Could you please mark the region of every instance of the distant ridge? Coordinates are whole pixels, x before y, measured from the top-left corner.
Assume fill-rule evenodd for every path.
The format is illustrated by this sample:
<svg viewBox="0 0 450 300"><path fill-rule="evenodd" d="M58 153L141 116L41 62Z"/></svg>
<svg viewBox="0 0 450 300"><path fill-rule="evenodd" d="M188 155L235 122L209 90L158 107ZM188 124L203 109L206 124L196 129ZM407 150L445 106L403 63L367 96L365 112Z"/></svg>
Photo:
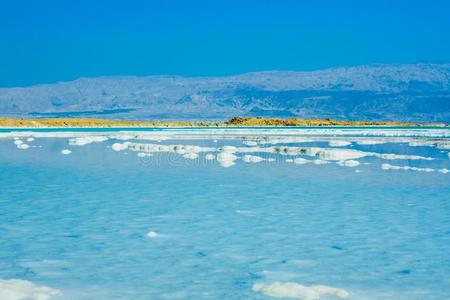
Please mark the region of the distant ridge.
<svg viewBox="0 0 450 300"><path fill-rule="evenodd" d="M11 117L95 117L134 120L147 120L151 119L168 120L223 120L237 115L245 116L316 118L326 118L352 120L434 122L450 122L450 64L412 64L410 65L371 65L352 67L344 67L305 72L289 71L274 71L256 72L233 76L217 77L148 76L142 77L129 76L86 78L81 78L73 81L39 85L23 88L0 88L0 116Z"/></svg>

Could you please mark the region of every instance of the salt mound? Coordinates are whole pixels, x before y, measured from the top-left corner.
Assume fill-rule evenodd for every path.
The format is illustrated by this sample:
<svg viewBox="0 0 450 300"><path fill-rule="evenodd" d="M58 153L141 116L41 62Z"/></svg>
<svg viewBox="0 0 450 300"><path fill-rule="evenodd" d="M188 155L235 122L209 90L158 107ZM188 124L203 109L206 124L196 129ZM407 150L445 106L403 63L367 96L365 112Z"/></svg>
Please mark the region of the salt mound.
<svg viewBox="0 0 450 300"><path fill-rule="evenodd" d="M5 300L46 300L50 299L55 296L61 296L61 291L54 289L44 286L39 286L29 281L17 279L10 279L8 280L0 280L0 299Z"/></svg>
<svg viewBox="0 0 450 300"><path fill-rule="evenodd" d="M61 151L61 154L66 155L68 155L72 153L72 151L68 149L65 149Z"/></svg>
<svg viewBox="0 0 450 300"><path fill-rule="evenodd" d="M271 284L257 283L253 285L252 289L256 292L260 292L268 296L279 298L294 298L306 300L319 300L322 295L329 295L341 298L345 298L349 296L348 292L342 289L332 287L323 285L304 286L297 283L288 282L284 283L276 282Z"/></svg>

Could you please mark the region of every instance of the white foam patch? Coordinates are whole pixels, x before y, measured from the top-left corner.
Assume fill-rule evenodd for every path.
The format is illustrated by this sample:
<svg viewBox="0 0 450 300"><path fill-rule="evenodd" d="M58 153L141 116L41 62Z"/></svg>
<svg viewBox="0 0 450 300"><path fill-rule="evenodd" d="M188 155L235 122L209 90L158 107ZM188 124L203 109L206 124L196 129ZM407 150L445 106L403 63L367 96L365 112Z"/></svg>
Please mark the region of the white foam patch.
<svg viewBox="0 0 450 300"><path fill-rule="evenodd" d="M334 147L344 147L352 144L351 143L351 142L340 140L332 140L328 142L329 146Z"/></svg>
<svg viewBox="0 0 450 300"><path fill-rule="evenodd" d="M330 162L323 160L317 159L312 161L314 162L312 163L319 165L327 164Z"/></svg>
<svg viewBox="0 0 450 300"><path fill-rule="evenodd" d="M28 139L27 137L27 142L33 142L35 139L36 138L30 137Z"/></svg>
<svg viewBox="0 0 450 300"><path fill-rule="evenodd" d="M14 144L18 146L19 145L23 144L23 141L18 139L16 139L15 141L14 139Z"/></svg>
<svg viewBox="0 0 450 300"><path fill-rule="evenodd" d="M48 300L58 296L63 295L59 290L44 286L39 286L29 281L17 279L10 279L8 280L0 280L0 299L3 300Z"/></svg>
<svg viewBox="0 0 450 300"><path fill-rule="evenodd" d="M72 153L72 151L68 149L63 149L61 152L61 154L66 155L68 155Z"/></svg>
<svg viewBox="0 0 450 300"><path fill-rule="evenodd" d="M249 163L258 163L264 161L265 159L261 157L252 155L244 155L242 158L243 161Z"/></svg>
<svg viewBox="0 0 450 300"><path fill-rule="evenodd" d="M346 290L328 286L324 285L317 285L305 286L297 283L291 282L281 283L283 282L275 282L270 284L258 283L254 284L252 288L254 292L259 292L268 296L278 298L293 298L307 300L319 300L323 296L332 296L340 298L345 298L349 296L349 294Z"/></svg>

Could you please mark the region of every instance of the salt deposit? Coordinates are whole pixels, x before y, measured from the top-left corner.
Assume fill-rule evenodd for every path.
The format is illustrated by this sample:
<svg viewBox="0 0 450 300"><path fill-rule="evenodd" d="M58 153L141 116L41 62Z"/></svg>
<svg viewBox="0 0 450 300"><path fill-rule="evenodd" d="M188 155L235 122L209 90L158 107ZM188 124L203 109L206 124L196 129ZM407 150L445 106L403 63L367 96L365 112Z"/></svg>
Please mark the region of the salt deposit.
<svg viewBox="0 0 450 300"><path fill-rule="evenodd" d="M97 135L95 136L86 136L69 139L69 145L83 146L92 143L97 142L103 142L109 139L105 136Z"/></svg>
<svg viewBox="0 0 450 300"><path fill-rule="evenodd" d="M327 164L330 162L324 160L316 159L317 160L313 160L313 163L318 165Z"/></svg>
<svg viewBox="0 0 450 300"><path fill-rule="evenodd" d="M385 163L381 165L381 169L384 170L404 170L408 171L409 170L413 171L426 172L435 172L448 173L447 171L449 170L445 169L441 169L437 170L432 168L422 168L418 167L402 166L390 165L392 164L389 164Z"/></svg>
<svg viewBox="0 0 450 300"><path fill-rule="evenodd" d="M66 155L68 155L72 153L72 151L68 149L65 149L61 151L61 154Z"/></svg>
<svg viewBox="0 0 450 300"><path fill-rule="evenodd" d="M159 235L157 233L153 231L149 231L147 234L147 237L150 238L155 238Z"/></svg>
<svg viewBox="0 0 450 300"><path fill-rule="evenodd" d="M193 160L198 158L198 154L193 152L189 152L191 153L187 153L183 155L183 157L189 159Z"/></svg>
<svg viewBox="0 0 450 300"><path fill-rule="evenodd" d="M61 291L45 286L40 286L33 283L29 281L17 279L11 279L7 280L0 280L0 299L3 300L48 300L61 295Z"/></svg>
<svg viewBox="0 0 450 300"><path fill-rule="evenodd" d="M329 146L334 147L344 147L352 144L351 143L351 142L340 140L332 140L328 142Z"/></svg>
<svg viewBox="0 0 450 300"><path fill-rule="evenodd" d="M347 160L345 161L338 161L337 164L342 166L351 167L355 167L361 164L358 161L354 160Z"/></svg>
<svg viewBox="0 0 450 300"><path fill-rule="evenodd" d="M312 161L302 158L297 158L293 159L293 162L296 164L304 164L309 163Z"/></svg>
<svg viewBox="0 0 450 300"><path fill-rule="evenodd" d="M217 157L213 154L209 153L205 155L205 159L208 160L213 160Z"/></svg>
<svg viewBox="0 0 450 300"><path fill-rule="evenodd" d="M115 143L110 147L115 151L120 151L128 149L128 148L131 143L127 142L123 143Z"/></svg>
<svg viewBox="0 0 450 300"><path fill-rule="evenodd" d="M256 163L266 160L263 158L258 156L250 155L244 155L242 158L243 161L249 163Z"/></svg>
<svg viewBox="0 0 450 300"><path fill-rule="evenodd" d="M239 159L238 158L237 156L232 153L226 152L222 152L217 155L217 160L222 167L230 167L235 164L235 160Z"/></svg>
<svg viewBox="0 0 450 300"><path fill-rule="evenodd" d="M345 290L333 287L322 285L316 285L306 286L291 282L281 283L283 282L275 282L270 284L258 283L254 284L252 288L254 292L259 292L268 296L279 298L293 298L307 300L319 300L323 296L332 296L340 298L345 298L349 296L349 293Z"/></svg>
<svg viewBox="0 0 450 300"><path fill-rule="evenodd" d="M18 143L17 148L23 150L30 148L31 147L27 144L23 143L19 144Z"/></svg>

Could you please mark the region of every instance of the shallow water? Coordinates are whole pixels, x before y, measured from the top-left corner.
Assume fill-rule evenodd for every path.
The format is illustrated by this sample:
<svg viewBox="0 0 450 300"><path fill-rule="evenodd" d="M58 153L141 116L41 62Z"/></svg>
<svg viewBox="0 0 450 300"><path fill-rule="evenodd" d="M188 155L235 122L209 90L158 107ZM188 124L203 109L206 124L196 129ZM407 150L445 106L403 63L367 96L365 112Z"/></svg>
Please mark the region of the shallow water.
<svg viewBox="0 0 450 300"><path fill-rule="evenodd" d="M306 286L323 285L346 290L349 299L450 299L450 184L449 129L423 129L419 135L405 131L369 134L360 131L352 134L327 133L321 128L316 134L299 129L286 132L266 129L262 131L208 131L204 133L194 130L129 133L120 132L58 133L0 133L0 280L18 279L59 290L61 294L50 299L277 299L255 288L255 284L296 283ZM105 141L90 141L85 135L104 136ZM13 137L28 145L28 149L19 149ZM319 299L339 299L337 295L322 295ZM69 155L60 154L63 149L72 150ZM206 154L213 154L215 159L205 160ZM223 153L224 161L216 160Z"/></svg>

